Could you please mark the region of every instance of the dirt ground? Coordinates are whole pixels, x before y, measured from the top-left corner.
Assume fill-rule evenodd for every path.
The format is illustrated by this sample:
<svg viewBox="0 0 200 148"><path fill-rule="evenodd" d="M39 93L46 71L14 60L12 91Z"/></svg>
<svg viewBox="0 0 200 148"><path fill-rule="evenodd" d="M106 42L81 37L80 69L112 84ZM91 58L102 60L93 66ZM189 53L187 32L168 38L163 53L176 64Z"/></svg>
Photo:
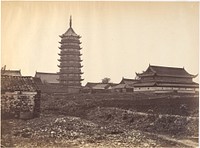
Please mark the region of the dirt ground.
<svg viewBox="0 0 200 148"><path fill-rule="evenodd" d="M197 106L198 98L185 96L178 97L168 96L154 96L126 94L113 95L109 94L89 94L67 95L49 95L43 94L41 102L41 116L30 120L10 119L5 119L1 121L1 143L2 147L79 147L89 148L96 147L100 148L109 147L198 147L198 104ZM171 101L172 97L177 107L175 110L173 104L170 109L169 104L164 109L162 105L169 99ZM183 111L181 107L184 103L188 109ZM155 99L153 104L148 103L152 100ZM144 100L148 97L148 101Z"/></svg>

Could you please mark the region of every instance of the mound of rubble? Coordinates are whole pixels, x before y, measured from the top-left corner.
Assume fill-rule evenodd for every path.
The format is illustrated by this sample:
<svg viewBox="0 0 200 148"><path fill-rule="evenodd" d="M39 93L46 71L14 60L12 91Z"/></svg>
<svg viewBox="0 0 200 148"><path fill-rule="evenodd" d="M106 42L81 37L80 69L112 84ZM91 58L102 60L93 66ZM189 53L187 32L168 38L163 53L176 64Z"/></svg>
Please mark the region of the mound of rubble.
<svg viewBox="0 0 200 148"><path fill-rule="evenodd" d="M96 123L103 125L111 126L116 125L118 126L118 130L121 130L121 128L124 128L128 130L131 129L139 130L147 132L151 132L156 133L179 137L182 136L198 136L198 122L199 118L197 117L191 117L175 115L161 115L150 113L146 113L136 112L129 110L125 110L117 108L112 108L98 107L87 114L88 119Z"/></svg>
<svg viewBox="0 0 200 148"><path fill-rule="evenodd" d="M10 125L3 131L2 136L2 145L6 147L51 147L86 147L156 147L173 146L177 146L178 144L164 140L154 136L146 135L145 133L132 129L132 130L121 127L117 122L113 125L109 124L101 125L88 120L82 119L78 117L66 116L42 115L42 117L30 120L25 121L21 120L6 120L2 122L3 125L8 124ZM8 142L6 138L11 138Z"/></svg>

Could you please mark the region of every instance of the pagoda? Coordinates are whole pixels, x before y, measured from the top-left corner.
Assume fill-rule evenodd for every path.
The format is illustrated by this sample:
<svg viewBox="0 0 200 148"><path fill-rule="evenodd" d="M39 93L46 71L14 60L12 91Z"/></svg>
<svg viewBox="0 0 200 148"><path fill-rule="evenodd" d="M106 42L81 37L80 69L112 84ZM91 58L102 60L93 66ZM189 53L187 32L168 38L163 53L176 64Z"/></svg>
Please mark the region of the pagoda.
<svg viewBox="0 0 200 148"><path fill-rule="evenodd" d="M59 83L68 87L77 87L75 88L81 87L81 81L84 79L81 79L81 74L83 74L81 71L82 66L81 63L82 61L80 57L83 54L80 54L80 50L82 49L80 46L81 42L80 41L81 36L77 35L72 28L72 19L70 15L70 19L69 28L64 34L60 35L62 41L58 42L62 45L58 48L60 49L60 53L58 54L60 57L61 58L57 60L61 63L57 66L60 68L59 75Z"/></svg>

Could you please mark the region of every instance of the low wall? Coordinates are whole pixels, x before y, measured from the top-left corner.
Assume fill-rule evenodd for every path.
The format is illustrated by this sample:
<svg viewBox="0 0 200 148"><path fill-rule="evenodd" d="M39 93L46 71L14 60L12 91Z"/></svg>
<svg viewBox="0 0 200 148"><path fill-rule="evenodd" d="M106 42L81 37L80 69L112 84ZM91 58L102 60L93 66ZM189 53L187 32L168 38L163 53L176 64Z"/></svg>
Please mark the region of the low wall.
<svg viewBox="0 0 200 148"><path fill-rule="evenodd" d="M1 95L1 108L2 118L15 118L28 119L39 116L40 112L40 92L24 92L17 91L13 92L6 92L2 94Z"/></svg>

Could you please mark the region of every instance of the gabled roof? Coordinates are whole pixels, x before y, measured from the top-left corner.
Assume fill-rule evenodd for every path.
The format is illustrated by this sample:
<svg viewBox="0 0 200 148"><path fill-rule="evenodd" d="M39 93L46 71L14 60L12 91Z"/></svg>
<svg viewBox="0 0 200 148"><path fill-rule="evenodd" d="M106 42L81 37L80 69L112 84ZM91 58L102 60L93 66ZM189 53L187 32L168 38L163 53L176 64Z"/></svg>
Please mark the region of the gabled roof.
<svg viewBox="0 0 200 148"><path fill-rule="evenodd" d="M106 84L100 83L102 84L97 84L91 88L94 89L103 89L101 90L106 89L110 86L110 84Z"/></svg>
<svg viewBox="0 0 200 148"><path fill-rule="evenodd" d="M111 87L113 87L119 85L118 83L109 83Z"/></svg>
<svg viewBox="0 0 200 148"><path fill-rule="evenodd" d="M41 72L36 72L35 76L36 78L40 78L43 83L59 83L58 78L59 80L59 74L55 73L51 73Z"/></svg>
<svg viewBox="0 0 200 148"><path fill-rule="evenodd" d="M1 70L1 75L5 75L14 76L21 76L21 70Z"/></svg>
<svg viewBox="0 0 200 148"><path fill-rule="evenodd" d="M34 77L26 76L27 77L23 76L14 76L2 75L1 78L1 88L2 92L7 91L12 91L10 92L17 91L29 91L33 92L37 90L38 90L38 88L33 78Z"/></svg>
<svg viewBox="0 0 200 148"><path fill-rule="evenodd" d="M122 79L120 83L121 84L133 84L139 81L135 79L131 79L123 78Z"/></svg>
<svg viewBox="0 0 200 148"><path fill-rule="evenodd" d="M89 82L84 86L87 87L91 88L98 84L102 84L100 83Z"/></svg>
<svg viewBox="0 0 200 148"><path fill-rule="evenodd" d="M117 85L112 87L112 89L118 89L129 88L133 88L133 86L126 84L119 84Z"/></svg>
<svg viewBox="0 0 200 148"><path fill-rule="evenodd" d="M157 66L149 65L149 68L148 66L147 70L140 74L136 73L137 75L141 77L146 76L151 76L155 75L162 76L180 77L189 77L193 78L197 76L196 75L192 75L187 72L184 68L171 67Z"/></svg>

